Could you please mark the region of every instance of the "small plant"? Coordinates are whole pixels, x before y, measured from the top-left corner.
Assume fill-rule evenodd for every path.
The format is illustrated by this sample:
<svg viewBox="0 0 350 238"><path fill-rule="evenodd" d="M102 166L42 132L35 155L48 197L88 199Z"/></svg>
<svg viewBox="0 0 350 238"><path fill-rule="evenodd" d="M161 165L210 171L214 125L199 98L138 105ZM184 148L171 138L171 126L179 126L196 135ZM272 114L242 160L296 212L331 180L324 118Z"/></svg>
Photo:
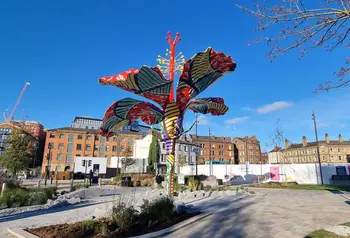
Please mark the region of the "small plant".
<svg viewBox="0 0 350 238"><path fill-rule="evenodd" d="M153 186L153 179L148 178L141 181L141 186L145 187L149 187Z"/></svg>
<svg viewBox="0 0 350 238"><path fill-rule="evenodd" d="M86 220L81 223L82 233L84 235L89 235L93 234L96 227L98 223L97 221L93 220Z"/></svg>
<svg viewBox="0 0 350 238"><path fill-rule="evenodd" d="M48 199L51 199L55 196L57 196L57 187L55 187L51 186L53 187L48 187L43 189L43 190L46 195Z"/></svg>
<svg viewBox="0 0 350 238"><path fill-rule="evenodd" d="M118 225L121 231L126 231L130 229L131 227L135 225L136 220L137 216L137 212L132 206L128 207L123 204L119 204L119 205L113 207L112 210L112 220L116 222Z"/></svg>
<svg viewBox="0 0 350 238"><path fill-rule="evenodd" d="M102 236L106 236L107 235L109 230L108 229L108 224L104 223L101 223L100 228L100 233Z"/></svg>
<svg viewBox="0 0 350 238"><path fill-rule="evenodd" d="M193 177L189 177L188 182L188 186L191 191L196 191L198 190L200 185L200 181L194 177L192 176Z"/></svg>
<svg viewBox="0 0 350 238"><path fill-rule="evenodd" d="M249 189L248 193L251 194L255 194L255 191L250 191Z"/></svg>
<svg viewBox="0 0 350 238"><path fill-rule="evenodd" d="M172 198L168 197L160 197L151 202L147 201L149 200L144 200L144 202L141 206L141 215L145 216L149 218L149 220L157 221L161 221L170 219L173 215L175 210L174 200Z"/></svg>

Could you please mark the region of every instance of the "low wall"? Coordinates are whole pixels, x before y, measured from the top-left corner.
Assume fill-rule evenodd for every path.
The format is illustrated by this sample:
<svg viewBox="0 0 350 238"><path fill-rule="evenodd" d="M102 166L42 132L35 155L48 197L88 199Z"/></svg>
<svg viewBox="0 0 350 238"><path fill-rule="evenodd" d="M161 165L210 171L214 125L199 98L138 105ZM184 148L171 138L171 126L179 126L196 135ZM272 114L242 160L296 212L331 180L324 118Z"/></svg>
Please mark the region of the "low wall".
<svg viewBox="0 0 350 238"><path fill-rule="evenodd" d="M218 164L198 165L198 175L213 175L222 180L225 181L225 174L229 175L230 178L235 175L256 175L254 176L263 175L268 176L268 181L294 181L300 184L320 184L320 174L318 162L313 164L261 164L263 165L256 164L245 166L247 165L224 165ZM332 175L336 175L336 166L345 166L347 175L350 175L350 163L342 163L340 164L322 164L322 175L324 184L329 184L331 183L330 179ZM181 174L188 175L195 175L196 171L194 164L189 166L185 166L180 169Z"/></svg>

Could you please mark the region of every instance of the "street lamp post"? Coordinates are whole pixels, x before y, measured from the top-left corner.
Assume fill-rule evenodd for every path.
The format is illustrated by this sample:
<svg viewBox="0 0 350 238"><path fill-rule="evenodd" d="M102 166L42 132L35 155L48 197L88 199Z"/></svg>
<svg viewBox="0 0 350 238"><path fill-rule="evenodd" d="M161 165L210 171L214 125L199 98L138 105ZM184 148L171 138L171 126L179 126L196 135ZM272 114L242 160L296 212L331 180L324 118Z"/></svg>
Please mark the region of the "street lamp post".
<svg viewBox="0 0 350 238"><path fill-rule="evenodd" d="M322 169L320 157L319 145L318 136L317 130L316 119L315 113L313 110L312 115L312 119L314 122L314 127L316 139L317 146L317 150L318 160L320 172L321 184L322 186L323 184L323 180Z"/></svg>
<svg viewBox="0 0 350 238"><path fill-rule="evenodd" d="M50 173L50 168L51 154L52 146L49 142L48 148L49 150L47 158L48 162L46 171L45 182L45 186L47 185L47 181Z"/></svg>
<svg viewBox="0 0 350 238"><path fill-rule="evenodd" d="M196 152L196 177L198 177L198 150L197 152L198 148L198 133L197 135L198 131L198 115L196 112L195 118L196 122L195 120L196 130L195 140Z"/></svg>

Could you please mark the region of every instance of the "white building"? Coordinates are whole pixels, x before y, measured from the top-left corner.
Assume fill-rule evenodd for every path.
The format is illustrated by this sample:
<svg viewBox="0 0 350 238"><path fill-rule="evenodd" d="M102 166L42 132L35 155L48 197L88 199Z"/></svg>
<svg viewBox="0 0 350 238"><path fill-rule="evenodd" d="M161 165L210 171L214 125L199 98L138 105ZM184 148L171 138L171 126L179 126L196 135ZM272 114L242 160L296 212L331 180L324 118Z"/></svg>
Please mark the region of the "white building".
<svg viewBox="0 0 350 238"><path fill-rule="evenodd" d="M180 164L181 166L180 159L183 158L184 160L184 166L189 165L196 165L196 150L199 155L200 149L194 144L190 142L182 140L178 140L176 144L175 151L175 172L179 173L180 169ZM134 147L134 157L136 160L145 161L146 165L148 164L148 159L149 151L152 140L153 135L150 134L142 139L135 140ZM166 159L167 153L165 147L165 142L158 142L160 147L160 157L157 162L158 166L158 170L160 174L166 173ZM141 167L141 162L140 165Z"/></svg>
<svg viewBox="0 0 350 238"><path fill-rule="evenodd" d="M107 158L103 157L83 157L77 156L79 157L75 157L74 164L74 173L79 173L79 172L84 174L86 170L87 175L91 169L94 173L97 168L98 170L98 174L106 174L107 164ZM85 167L83 164L84 162L82 161L85 161ZM88 162L91 161L90 163Z"/></svg>
<svg viewBox="0 0 350 238"><path fill-rule="evenodd" d="M282 157L282 153L283 149L281 147L277 147L277 145L274 149L269 152L268 153L268 163L271 164L277 164L281 163Z"/></svg>

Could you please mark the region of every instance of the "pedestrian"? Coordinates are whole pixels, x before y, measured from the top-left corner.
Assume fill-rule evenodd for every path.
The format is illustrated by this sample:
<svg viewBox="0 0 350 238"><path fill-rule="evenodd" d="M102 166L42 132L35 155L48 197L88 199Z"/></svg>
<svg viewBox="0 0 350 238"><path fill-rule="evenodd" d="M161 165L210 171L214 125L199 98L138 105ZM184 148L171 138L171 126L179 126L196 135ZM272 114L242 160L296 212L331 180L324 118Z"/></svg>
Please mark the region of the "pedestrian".
<svg viewBox="0 0 350 238"><path fill-rule="evenodd" d="M92 184L93 174L92 170L90 170L89 175L90 187Z"/></svg>

